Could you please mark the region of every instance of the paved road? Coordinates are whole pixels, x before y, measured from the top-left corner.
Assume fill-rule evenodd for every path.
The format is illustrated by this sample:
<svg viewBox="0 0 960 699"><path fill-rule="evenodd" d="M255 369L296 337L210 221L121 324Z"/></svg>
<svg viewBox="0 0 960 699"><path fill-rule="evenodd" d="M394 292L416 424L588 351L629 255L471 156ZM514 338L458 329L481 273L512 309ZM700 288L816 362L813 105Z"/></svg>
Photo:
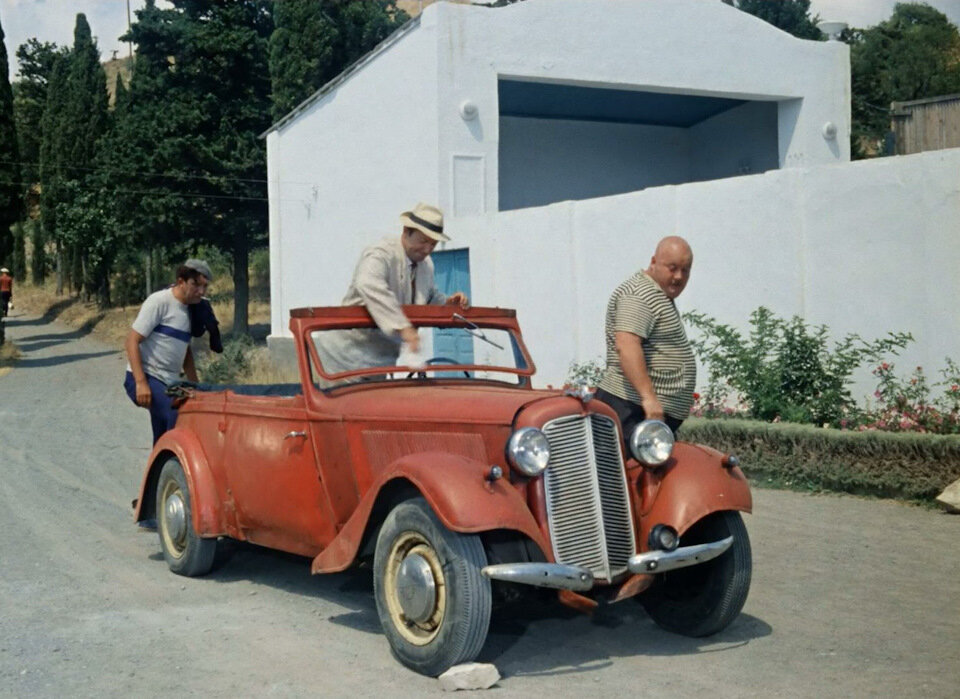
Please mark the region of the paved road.
<svg viewBox="0 0 960 699"><path fill-rule="evenodd" d="M0 696L155 696L175 694L214 696L421 696L441 693L436 681L408 672L391 658L376 616L369 573L363 570L311 578L307 560L238 544L224 565L204 579L186 579L168 573L155 536L136 532L129 513L150 443L147 413L131 406L120 385L125 362L117 352L54 323L22 315L9 319L8 334L24 353L14 372L0 378ZM690 697L793 696L826 697L895 696L954 697L960 690L960 518L889 502L757 490L755 514L746 518L754 549L754 584L742 616L721 635L697 641L659 631L634 602L623 602L590 619L551 605L513 609L495 616L483 659L495 663L504 675L495 696L625 696Z"/></svg>

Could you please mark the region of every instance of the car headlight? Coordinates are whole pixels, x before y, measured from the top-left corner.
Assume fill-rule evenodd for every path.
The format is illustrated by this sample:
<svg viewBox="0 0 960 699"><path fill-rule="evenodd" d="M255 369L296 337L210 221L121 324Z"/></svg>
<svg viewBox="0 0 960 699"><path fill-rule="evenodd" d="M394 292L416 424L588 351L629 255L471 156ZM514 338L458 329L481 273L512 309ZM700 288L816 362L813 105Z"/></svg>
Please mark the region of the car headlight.
<svg viewBox="0 0 960 699"><path fill-rule="evenodd" d="M506 455L510 464L524 474L530 476L537 476L545 470L548 464L550 456L550 447L546 435L540 430L533 427L524 427L514 432L509 439L506 451Z"/></svg>
<svg viewBox="0 0 960 699"><path fill-rule="evenodd" d="M672 430L664 423L658 420L645 420L636 426L630 438L630 449L634 457L640 462L653 466L661 465L670 458L675 440Z"/></svg>

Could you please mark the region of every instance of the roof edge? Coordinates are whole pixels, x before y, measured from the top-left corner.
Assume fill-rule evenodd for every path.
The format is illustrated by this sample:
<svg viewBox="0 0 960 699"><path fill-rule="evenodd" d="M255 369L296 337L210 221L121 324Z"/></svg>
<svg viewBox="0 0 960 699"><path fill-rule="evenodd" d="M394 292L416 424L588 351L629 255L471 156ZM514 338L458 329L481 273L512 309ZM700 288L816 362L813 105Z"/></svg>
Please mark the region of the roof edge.
<svg viewBox="0 0 960 699"><path fill-rule="evenodd" d="M328 93L343 83L399 40L420 25L421 14L409 20L365 55L350 65L334 78L322 86L258 136L258 139L264 139L271 133L280 129L297 118L304 111Z"/></svg>

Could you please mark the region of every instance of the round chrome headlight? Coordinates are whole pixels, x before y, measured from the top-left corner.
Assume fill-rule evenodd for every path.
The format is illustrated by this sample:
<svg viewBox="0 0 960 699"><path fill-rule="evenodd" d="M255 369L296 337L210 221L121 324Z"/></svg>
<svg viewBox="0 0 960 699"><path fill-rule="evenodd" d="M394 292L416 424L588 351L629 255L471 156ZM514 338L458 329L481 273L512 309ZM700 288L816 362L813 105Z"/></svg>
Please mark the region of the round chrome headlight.
<svg viewBox="0 0 960 699"><path fill-rule="evenodd" d="M537 476L545 470L548 464L550 456L550 447L546 435L540 430L533 427L523 427L512 434L507 445L506 454L508 460L511 465L522 473L529 476Z"/></svg>
<svg viewBox="0 0 960 699"><path fill-rule="evenodd" d="M672 431L665 423L658 420L645 420L636 426L630 438L630 449L634 457L641 462L652 466L656 466L664 463L671 457L675 439Z"/></svg>

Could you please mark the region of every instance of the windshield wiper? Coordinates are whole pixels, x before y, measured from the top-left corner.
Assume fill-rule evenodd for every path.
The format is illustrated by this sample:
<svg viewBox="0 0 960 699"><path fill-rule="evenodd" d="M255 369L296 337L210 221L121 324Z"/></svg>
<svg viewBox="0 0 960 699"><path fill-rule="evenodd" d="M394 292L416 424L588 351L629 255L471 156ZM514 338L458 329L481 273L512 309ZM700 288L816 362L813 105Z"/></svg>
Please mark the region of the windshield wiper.
<svg viewBox="0 0 960 699"><path fill-rule="evenodd" d="M469 327L463 329L467 332L467 333L475 337L496 347L502 351L504 347L497 343L487 338L481 329L475 324L468 320L459 313L453 313L453 319L461 321Z"/></svg>

